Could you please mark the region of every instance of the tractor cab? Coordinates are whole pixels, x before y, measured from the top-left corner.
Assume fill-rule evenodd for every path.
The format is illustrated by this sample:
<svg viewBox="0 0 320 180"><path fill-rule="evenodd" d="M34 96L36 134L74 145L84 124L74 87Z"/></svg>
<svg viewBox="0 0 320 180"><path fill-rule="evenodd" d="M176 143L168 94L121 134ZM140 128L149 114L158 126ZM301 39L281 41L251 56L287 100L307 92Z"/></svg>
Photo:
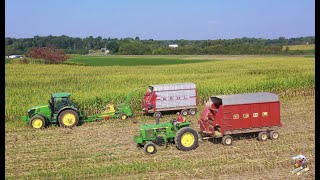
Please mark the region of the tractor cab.
<svg viewBox="0 0 320 180"><path fill-rule="evenodd" d="M54 93L53 95L52 93L51 100L49 100L49 106L53 114L54 113L58 113L60 109L62 109L64 107L69 105L71 101L70 99L71 93Z"/></svg>

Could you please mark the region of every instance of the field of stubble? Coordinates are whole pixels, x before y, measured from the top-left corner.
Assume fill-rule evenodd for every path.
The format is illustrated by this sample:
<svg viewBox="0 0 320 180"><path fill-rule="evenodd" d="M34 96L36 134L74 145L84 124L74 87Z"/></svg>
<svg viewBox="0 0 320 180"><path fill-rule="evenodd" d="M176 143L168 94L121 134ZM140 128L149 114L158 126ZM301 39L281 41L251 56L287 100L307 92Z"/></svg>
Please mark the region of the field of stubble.
<svg viewBox="0 0 320 180"><path fill-rule="evenodd" d="M257 141L254 137L234 141L233 146L226 147L219 143L207 142L200 142L198 147L195 151L184 152L177 150L173 144L167 148L160 147L156 155L146 155L134 145L132 136L140 131L138 127L141 123L154 123L151 117L139 117L127 121L113 120L106 122L87 123L72 129L64 129L57 127L52 127L42 130L33 130L26 127L19 127L5 130L5 173L6 179L114 179L229 179L297 179L301 178L310 179L315 179L314 161L315 157L315 96L301 96L281 99L281 117L284 127L279 131L280 135L278 140L262 142ZM291 158L299 154L305 154L310 162L310 171L299 176L289 173L292 169ZM198 112L196 117L188 117L193 123L192 127L198 130L197 120L200 114ZM161 121L170 120L169 115Z"/></svg>

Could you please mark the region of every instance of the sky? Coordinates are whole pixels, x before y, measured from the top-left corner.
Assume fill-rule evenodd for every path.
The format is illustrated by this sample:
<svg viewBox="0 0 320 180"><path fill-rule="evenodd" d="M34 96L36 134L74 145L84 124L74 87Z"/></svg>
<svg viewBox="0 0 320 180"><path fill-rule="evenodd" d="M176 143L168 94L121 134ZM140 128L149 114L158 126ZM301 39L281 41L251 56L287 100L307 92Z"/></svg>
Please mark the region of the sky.
<svg viewBox="0 0 320 180"><path fill-rule="evenodd" d="M42 36L46 36L50 35L57 36L64 35L83 38L91 36L95 37L100 36L103 38L115 38L138 37L142 39L167 40L183 39L188 40L229 39L247 37L274 39L281 37L291 38L294 37L315 36L315 0L197 0L199 1L191 0L5 0L5 36L16 38L29 38L37 35Z"/></svg>

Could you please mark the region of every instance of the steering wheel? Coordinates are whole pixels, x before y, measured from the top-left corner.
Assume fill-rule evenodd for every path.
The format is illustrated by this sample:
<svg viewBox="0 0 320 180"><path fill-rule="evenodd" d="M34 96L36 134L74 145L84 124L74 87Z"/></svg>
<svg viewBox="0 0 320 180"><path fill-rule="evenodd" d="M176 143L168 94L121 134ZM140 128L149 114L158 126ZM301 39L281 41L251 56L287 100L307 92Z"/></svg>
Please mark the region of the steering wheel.
<svg viewBox="0 0 320 180"><path fill-rule="evenodd" d="M177 122L177 120L173 118L173 119L170 120L170 123L174 124L172 123Z"/></svg>

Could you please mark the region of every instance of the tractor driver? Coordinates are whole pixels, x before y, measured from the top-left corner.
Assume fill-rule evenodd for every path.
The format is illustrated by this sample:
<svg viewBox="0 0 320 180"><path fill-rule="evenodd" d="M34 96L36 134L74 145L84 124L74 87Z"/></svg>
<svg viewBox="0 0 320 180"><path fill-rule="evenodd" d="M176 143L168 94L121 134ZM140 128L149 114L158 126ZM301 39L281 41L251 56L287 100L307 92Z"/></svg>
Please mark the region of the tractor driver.
<svg viewBox="0 0 320 180"><path fill-rule="evenodd" d="M185 121L184 117L178 112L176 113L177 115L177 122L179 122L180 123Z"/></svg>
<svg viewBox="0 0 320 180"><path fill-rule="evenodd" d="M61 109L62 108L68 104L67 98L60 98L62 99L59 98L56 103L57 105L57 110Z"/></svg>
<svg viewBox="0 0 320 180"><path fill-rule="evenodd" d="M174 125L178 124L179 123L185 122L185 118L178 112L175 114L177 114L177 118L175 122L174 120Z"/></svg>

